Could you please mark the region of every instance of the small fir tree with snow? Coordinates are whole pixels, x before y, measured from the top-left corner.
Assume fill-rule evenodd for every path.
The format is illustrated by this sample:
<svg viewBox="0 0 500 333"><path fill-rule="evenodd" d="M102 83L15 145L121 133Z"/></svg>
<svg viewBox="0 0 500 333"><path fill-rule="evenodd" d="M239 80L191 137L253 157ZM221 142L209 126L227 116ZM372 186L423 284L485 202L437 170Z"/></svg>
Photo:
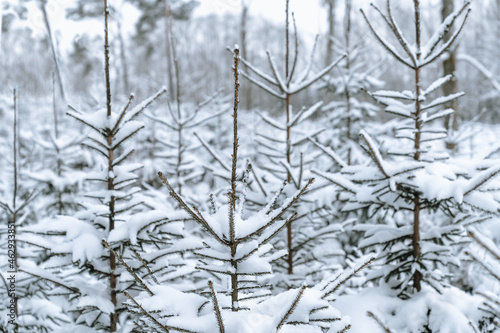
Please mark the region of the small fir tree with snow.
<svg viewBox="0 0 500 333"><path fill-rule="evenodd" d="M239 51L237 46L234 51L234 64L235 88L233 116L233 145L230 187L227 204L214 210L211 214L203 213L195 207L190 207L176 191L163 174L159 174L171 195L188 215L207 230L208 236L204 241L204 248L195 252L199 258L198 269L209 272L215 281L209 280L207 290L200 295L189 293L183 293L169 286L161 285L138 278L145 291L137 297L130 297L129 305L132 310L144 314L137 326L143 330L149 330L195 332L232 332L251 329L261 332L344 332L349 328L346 320L341 317L339 312L330 306L329 299L338 287L348 278L349 274L339 274L313 288L302 287L270 297L270 286L261 284L259 276L271 274L271 262L285 255L286 251L276 251L270 243L277 233L285 227L296 214L288 214L288 218L283 218L287 212L299 199L310 184L312 180L275 209L276 200L279 194L262 210L248 218L241 216L245 198L244 189L237 199L237 178L236 168L238 157L238 98L239 84L238 77ZM258 318L257 322L251 318Z"/></svg>
<svg viewBox="0 0 500 333"><path fill-rule="evenodd" d="M319 135L325 128L317 128L310 120L321 107L324 102L318 102L309 107L304 107L294 113L291 98L299 94L328 74L342 60L342 56L315 73L311 74L315 64L314 55L317 40L303 70L299 71L299 45L296 26L294 21L295 34L293 56L290 44L290 25L289 0L286 0L285 43L284 74L281 74L275 60L271 54L267 53L271 73L267 74L243 59L247 72L242 72L243 76L258 87L282 101L284 105L284 119L278 120L259 112L263 125L267 127L265 131L258 131L256 141L260 157L255 164L266 173L265 179L277 182L284 179L298 190L304 186L304 180L310 176L308 169L322 152L311 149L305 145L310 145L309 140ZM325 239L329 238L341 228L324 224L325 217L322 213L321 200L317 200L321 195L317 196L305 196L304 200L308 201L310 208L299 211L297 217L286 226L286 233L278 243L287 249L288 253L286 262L276 261L276 267L282 271L291 274L297 273L298 278L297 282L310 273L322 271L315 263L317 258L312 258L309 254L313 252L323 257L320 261L329 257L338 255L337 249L332 247L325 254L325 248L318 250L312 250ZM293 278L285 277L277 284L294 285ZM271 198L264 195L265 200L260 200L262 204Z"/></svg>
<svg viewBox="0 0 500 333"><path fill-rule="evenodd" d="M125 258L138 257L138 251L144 250L150 243L170 244L170 238L180 237L182 232L182 222L174 220L168 220L164 212L153 210L146 197L139 195L140 188L132 187L137 177L134 172L140 168L140 164L125 162L133 154L134 149L130 139L144 126L135 119L145 108L166 91L164 88L131 110L133 95L119 113L112 109L109 66L108 22L109 10L104 0L105 37L104 52L105 57L106 107L91 114L85 114L73 109L67 114L84 124L91 131L85 145L104 158L99 170L88 173L86 179L100 185L86 194L87 201L81 203L82 209L73 216L60 216L56 219L47 219L25 231L39 236L38 241L50 251L51 257L44 265L44 269L25 269L26 274L45 280L49 285L55 286L55 293L68 296L70 303L69 307L75 317L75 321L64 328L69 330L80 325L90 327L95 330L114 332L128 325L127 316L121 303L124 296L120 293L124 288L133 289L135 282L130 275L122 274L124 270L117 266L116 252ZM108 239L113 249L108 254L101 242L103 238ZM143 269L139 260L134 269Z"/></svg>
<svg viewBox="0 0 500 333"><path fill-rule="evenodd" d="M356 226L356 230L365 231L365 238L359 245L364 248L377 246L380 250L381 269L371 277L377 280L381 278L404 297L421 291L423 281L440 292L447 283L449 275L447 266L460 264L451 251L464 232L463 226L471 219L452 218L461 210L462 217L471 207L496 214L499 206L491 197L483 185L500 171L500 167L494 165L478 173L473 170L466 170L447 159L446 153L439 151L438 143L446 137L446 130L432 123L454 110L439 108L445 103L462 95L458 94L433 98L432 93L451 77L440 78L427 87L423 87L423 69L438 59L456 40L466 20L469 4L468 0L446 19L424 46L421 41L421 26L420 1L414 0L415 22L415 44L410 44L400 29L391 13L390 1L387 2L387 15L374 6L399 42L401 51L380 36L367 19L368 25L376 38L395 59L412 70L415 87L415 91L380 91L372 93L373 97L386 106L386 111L404 118L395 131L395 143L387 152L388 157L384 157L376 141L363 129L360 134L364 147L372 159L372 164L344 167L341 175L331 175L330 180L348 192L352 192L352 199L343 209L349 211L369 207L373 217L378 212L384 212L383 218L384 224L377 225L369 224ZM440 43L452 24L463 16L460 27L447 42Z"/></svg>

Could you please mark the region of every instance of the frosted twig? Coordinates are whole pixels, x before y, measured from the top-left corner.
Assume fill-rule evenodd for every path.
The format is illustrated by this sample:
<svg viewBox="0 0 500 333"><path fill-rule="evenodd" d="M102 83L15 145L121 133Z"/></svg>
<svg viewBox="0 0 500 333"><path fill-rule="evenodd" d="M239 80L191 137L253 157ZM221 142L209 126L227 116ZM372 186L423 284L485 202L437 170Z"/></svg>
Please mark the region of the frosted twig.
<svg viewBox="0 0 500 333"><path fill-rule="evenodd" d="M493 249L488 246L478 237L471 231L468 232L468 233L471 238L484 249L491 254L492 254L493 257L500 262L500 254Z"/></svg>
<svg viewBox="0 0 500 333"><path fill-rule="evenodd" d="M118 119L115 124L115 125L112 130L111 128L111 133L116 134L116 130L117 130L124 116L132 102L133 98L134 100L134 96L135 95L131 94L127 103L121 112Z"/></svg>
<svg viewBox="0 0 500 333"><path fill-rule="evenodd" d="M402 63L408 67L414 69L414 66L403 59L397 52L392 45L388 44L385 40L383 40L375 30L366 16L363 10L361 8L360 10L364 18L368 25L370 30L374 35L381 45L385 48L387 52L391 54L394 58Z"/></svg>
<svg viewBox="0 0 500 333"><path fill-rule="evenodd" d="M391 332L382 322L377 316L370 311L368 311L367 314L369 317L373 318L378 325L387 333L391 333Z"/></svg>
<svg viewBox="0 0 500 333"><path fill-rule="evenodd" d="M165 332L169 333L169 329L157 321L157 319L155 318L138 303L133 297L129 295L129 293L125 291L124 294L140 309L142 313L148 317L151 321L159 327ZM190 332L192 331L189 331L183 330L180 332ZM194 332L192 332L192 333L196 333Z"/></svg>
<svg viewBox="0 0 500 333"><path fill-rule="evenodd" d="M193 211L193 209L197 210L194 206L192 210L189 206L188 206L182 198L177 194L168 181L166 177L163 176L162 172L158 172L159 177L169 190L169 194L171 195L173 199L177 201L182 208L194 219L199 223L205 227L214 237L217 240L222 244L227 245L225 241L223 241L211 227L201 214L199 215Z"/></svg>
<svg viewBox="0 0 500 333"><path fill-rule="evenodd" d="M142 287L152 296L154 295L153 293L140 277L138 277L136 273L132 270L130 266L126 264L124 260L112 249L106 241L105 239L102 239L102 243L105 247L109 249L109 251L113 253L118 260L122 263L127 270Z"/></svg>
<svg viewBox="0 0 500 333"><path fill-rule="evenodd" d="M279 331L286 321L298 304L306 288L306 287L304 284L300 289L296 297L288 310L285 315L277 326L276 331Z"/></svg>
<svg viewBox="0 0 500 333"><path fill-rule="evenodd" d="M469 9L468 9L460 27L455 32L452 36L441 48L435 55L419 66L420 68L425 66L433 62L449 49L449 48L455 41L461 32L467 20L469 14L471 10Z"/></svg>

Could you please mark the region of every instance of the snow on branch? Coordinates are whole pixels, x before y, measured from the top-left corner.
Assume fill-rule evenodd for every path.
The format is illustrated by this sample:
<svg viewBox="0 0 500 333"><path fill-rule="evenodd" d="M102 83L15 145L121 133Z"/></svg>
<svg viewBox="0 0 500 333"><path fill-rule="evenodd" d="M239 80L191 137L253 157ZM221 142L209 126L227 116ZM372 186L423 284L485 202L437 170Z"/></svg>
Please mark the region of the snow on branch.
<svg viewBox="0 0 500 333"><path fill-rule="evenodd" d="M448 32L449 32L455 21L463 12L470 4L470 0L466 0L463 4L459 9L449 15L445 19L438 28L425 46L424 46L422 51L423 59L426 59L433 53L439 42L443 40ZM465 22L465 17L462 27ZM450 38L451 41L454 38ZM460 27L458 34L461 29Z"/></svg>
<svg viewBox="0 0 500 333"><path fill-rule="evenodd" d="M361 8L360 10L364 18L368 25L370 30L379 42L394 58L408 67L413 69L414 65L403 58L397 51L394 46L390 44L377 33L371 24L367 17L365 13Z"/></svg>

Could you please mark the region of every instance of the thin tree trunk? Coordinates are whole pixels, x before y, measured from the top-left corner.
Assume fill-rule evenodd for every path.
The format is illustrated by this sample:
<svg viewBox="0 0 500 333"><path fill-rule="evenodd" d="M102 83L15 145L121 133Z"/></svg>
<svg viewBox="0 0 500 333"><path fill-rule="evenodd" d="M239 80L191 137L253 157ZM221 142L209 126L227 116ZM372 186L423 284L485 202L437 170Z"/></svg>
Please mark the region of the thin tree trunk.
<svg viewBox="0 0 500 333"><path fill-rule="evenodd" d="M167 76L169 95L170 100L175 100L174 81L173 66L171 44L172 40L171 36L172 32L171 29L171 25L172 15L169 0L164 0L165 24L165 31L166 53Z"/></svg>
<svg viewBox="0 0 500 333"><path fill-rule="evenodd" d="M230 234L231 264L235 272L231 274L231 308L234 313L239 310L238 298L238 277L236 256L238 243L236 242L235 225L236 199L236 188L237 174L236 176L238 145L238 130L237 123L238 119L239 93L239 64L240 58L239 53L239 49L235 49L234 64L233 70L234 72L234 80L235 84L234 95L233 120L233 149L231 157L232 157L231 180L231 189L229 193L229 222Z"/></svg>
<svg viewBox="0 0 500 333"><path fill-rule="evenodd" d="M13 92L14 106L14 129L13 138L13 162L14 174L13 179L14 185L13 189L12 210L13 214L12 219L12 223L14 226L14 242L15 246L14 257L14 271L17 272L18 268L17 240L17 212L17 205L18 177L18 123L17 96L15 88ZM14 297L14 303L15 315L18 319L18 298L16 293ZM18 333L19 329L19 326L16 319L14 326L14 333Z"/></svg>
<svg viewBox="0 0 500 333"><path fill-rule="evenodd" d="M444 75L453 75L452 79L442 86L444 96L456 93L457 91L457 82L455 74L456 66L456 46L449 49L447 52L448 57L443 62L443 67ZM448 131L458 131L458 103L456 98L445 105L446 108L452 108L455 112L452 114L444 117L445 127ZM442 6L441 15L442 21L454 11L454 4L453 0L442 0ZM448 149L453 150L457 147L455 142L447 142L446 145ZM444 42L448 41L453 33L451 28L450 31L445 35Z"/></svg>
<svg viewBox="0 0 500 333"><path fill-rule="evenodd" d="M110 276L109 274L110 298L114 308L113 312L110 315L110 332L116 332L117 328L118 316L116 311L117 303L117 282L115 273L116 267L116 258L112 250L110 251L109 262ZM109 56L109 47L108 26L109 10L107 0L104 0L105 20L105 43L104 47L105 61L106 97L107 117L110 118L112 113L111 106L111 92L110 79ZM108 147L108 184L107 188L110 192L114 191L114 159L112 145L113 135L112 131L109 127L107 130L106 136ZM115 229L115 197L112 195L108 204L109 212L108 222L109 224L108 233Z"/></svg>
<svg viewBox="0 0 500 333"><path fill-rule="evenodd" d="M414 147L415 151L414 156L414 160L420 160L421 134L421 102L419 97L421 93L421 88L420 67L416 67L415 72L415 83L416 99L415 103L416 107L415 116L415 126L416 130L415 134ZM420 238L420 207L421 209L420 195L416 194L414 198L414 204L413 211L414 215L412 240L413 254L414 259L419 267L421 263ZM420 16L420 4L419 0L414 0L415 14L416 42L416 46L417 50L416 55L417 60L416 63L419 64L421 55ZM413 276L413 287L420 293L422 274L417 268Z"/></svg>
<svg viewBox="0 0 500 333"><path fill-rule="evenodd" d="M118 38L120 46L120 59L122 66L122 73L123 87L124 91L123 92L126 96L130 94L129 82L128 69L125 51L125 44L122 33L122 29L120 20L117 20L118 34Z"/></svg>
<svg viewBox="0 0 500 333"><path fill-rule="evenodd" d="M240 22L240 53L242 58L249 61L247 50L247 32L248 10L248 5L245 0L242 0L242 8ZM245 108L250 111L251 108L251 85L247 85L245 89ZM242 64L244 70L247 71L247 66L244 64Z"/></svg>
<svg viewBox="0 0 500 333"><path fill-rule="evenodd" d="M328 19L328 31L326 51L326 61L325 65L327 66L331 64L333 60L333 42L331 38L332 37L334 37L335 27L335 16L336 4L336 0L325 0L327 1Z"/></svg>
<svg viewBox="0 0 500 333"><path fill-rule="evenodd" d="M349 81L350 78L350 40L351 18L351 8L352 0L345 0L345 30L344 34L345 38L346 58L346 74ZM351 104L351 98L350 93L349 82L346 82L345 87L346 108L347 118L347 137L349 144L352 139L352 133ZM349 145L347 153L347 164L351 165L352 162L351 149Z"/></svg>
<svg viewBox="0 0 500 333"><path fill-rule="evenodd" d="M289 166L291 162L291 133L290 122L291 114L290 116L291 106L290 95L287 91L286 93L285 105L286 109L286 161ZM287 83L287 89L288 91L290 85L289 74L289 59L290 55L289 40L289 0L286 0L286 27L285 31L286 35L286 44L285 67L285 76ZM293 274L293 240L292 221L287 226L287 234L288 256L288 274ZM287 171L287 182L289 183L291 180L291 175L289 171Z"/></svg>

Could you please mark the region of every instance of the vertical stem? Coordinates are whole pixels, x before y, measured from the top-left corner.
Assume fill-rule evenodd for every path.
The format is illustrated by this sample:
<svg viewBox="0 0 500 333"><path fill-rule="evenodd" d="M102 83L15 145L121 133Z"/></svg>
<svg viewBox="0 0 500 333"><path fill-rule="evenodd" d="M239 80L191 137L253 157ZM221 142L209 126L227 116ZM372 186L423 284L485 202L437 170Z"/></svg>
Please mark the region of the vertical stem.
<svg viewBox="0 0 500 333"><path fill-rule="evenodd" d="M175 95L176 102L177 120L178 128L177 126L178 137L177 158L176 175L178 186L178 194L182 195L182 185L180 180L183 148L183 140L182 136L183 124L181 108L181 100L180 77L179 68L173 34L172 31L172 18L171 9L168 0L166 0L165 4L167 32L167 60L170 65L168 67L170 91L172 99ZM174 76L175 78L175 93L174 92Z"/></svg>
<svg viewBox="0 0 500 333"><path fill-rule="evenodd" d="M125 95L130 95L129 84L128 67L125 52L125 43L123 37L121 24L121 20L119 18L117 21L116 19L118 31L118 36L120 47L120 58L122 66L123 76L122 78L123 82L123 87L124 91L123 91Z"/></svg>
<svg viewBox="0 0 500 333"><path fill-rule="evenodd" d="M13 160L14 174L13 179L14 183L13 194L13 201L12 203L14 213L17 211L16 205L18 186L18 147L17 149L18 136L17 103L17 92L15 88L13 91L14 111L13 144Z"/></svg>
<svg viewBox="0 0 500 333"><path fill-rule="evenodd" d="M349 144L352 139L352 133L351 103L350 95L349 82L351 77L350 68L350 44L351 12L351 6L352 0L345 0L346 13L345 14L345 29L344 33L345 37L346 55L346 70L347 80L345 84L346 111L347 115L347 137ZM349 145L347 155L347 164L350 166L352 161L350 143Z"/></svg>
<svg viewBox="0 0 500 333"><path fill-rule="evenodd" d="M18 125L17 112L18 114L17 105L17 93L15 88L13 91L14 108L13 147L13 151L14 183L12 205L13 216L12 217L12 222L14 226L14 240L15 244L14 259L14 269L17 273L18 266L17 243L17 224L16 226L17 218L17 205L18 179L18 149L17 145L18 141ZM14 306L15 314L16 318L18 318L18 302L17 293L16 293ZM19 328L16 320L14 327L14 332L17 333Z"/></svg>
<svg viewBox="0 0 500 333"><path fill-rule="evenodd" d="M286 110L286 160L289 166L291 162L291 139L290 116L290 111L291 107L290 98L290 94L286 91L286 98L285 102ZM286 27L285 31L286 35L286 44L285 67L285 74L287 85L287 91L290 85L290 80L288 79L289 73L289 59L290 55L289 44L289 0L286 0ZM293 236L292 231L292 222L289 222L287 226L288 263L288 274L293 274L293 257L292 240ZM291 174L287 169L287 182L291 182Z"/></svg>
<svg viewBox="0 0 500 333"><path fill-rule="evenodd" d="M110 281L110 295L111 301L114 307L114 311L110 315L110 332L115 332L117 329L118 316L116 311L117 301L117 282L115 274L116 266L116 258L112 250L109 255ZM111 91L110 82L109 59L108 19L109 11L107 0L104 0L105 34L105 43L104 47L105 61L106 96L107 113L107 117L111 118ZM114 191L114 175L113 164L114 158L112 146L112 142L114 134L110 128L106 128L106 138L108 146L108 191ZM115 196L111 195L109 203L109 215L108 219L109 223L109 228L108 233L115 229Z"/></svg>
<svg viewBox="0 0 500 333"><path fill-rule="evenodd" d="M111 87L110 80L109 47L108 30L108 26L109 10L107 0L104 0L104 9L105 27L104 34L105 32L104 54L105 70L106 92L106 96L107 116L110 117L111 115Z"/></svg>
<svg viewBox="0 0 500 333"><path fill-rule="evenodd" d="M242 58L248 61L248 55L246 51L247 47L247 32L248 10L248 5L245 0L241 0L242 9L241 13L240 22L240 53ZM245 106L247 110L251 110L251 104L252 100L251 93L251 85L248 85L245 91ZM246 71L248 70L246 65L244 63L242 68Z"/></svg>
<svg viewBox="0 0 500 333"><path fill-rule="evenodd" d="M328 12L328 30L326 56L326 60L325 65L327 66L331 64L333 60L333 44L332 37L334 36L335 28L335 9L336 11L335 4L336 0L327 0Z"/></svg>
<svg viewBox="0 0 500 333"><path fill-rule="evenodd" d="M414 0L416 37L416 44L417 50L416 54L417 64L415 71L415 84L416 98L415 103L416 107L415 116L415 126L416 130L415 134L414 147L415 151L414 156L414 160L420 160L421 136L421 103L420 98L421 90L420 65L421 49L420 26L420 5L419 0ZM414 214L413 233L412 239L413 255L414 259L419 267L421 262L420 243L420 207L421 209L420 195L416 194L414 198L414 206L413 210ZM413 284L415 289L419 292L421 289L421 284L422 274L418 269L414 274L413 278L414 282Z"/></svg>
<svg viewBox="0 0 500 333"><path fill-rule="evenodd" d="M58 123L57 110L57 105L55 89L55 74L53 71L52 74L53 102L54 130L56 142L55 146L56 154L56 170L57 176L61 176L62 173L61 168L62 164L59 147L57 141L59 137ZM61 191L57 190L57 210L59 215L62 215L63 212L62 195Z"/></svg>
<svg viewBox="0 0 500 333"><path fill-rule="evenodd" d="M174 100L175 98L174 88L174 84L173 80L174 76L172 72L172 60L171 41L172 43L171 34L171 22L172 16L171 9L169 4L169 0L164 0L165 20L165 30L166 52L167 72L167 76L170 100Z"/></svg>
<svg viewBox="0 0 500 333"><path fill-rule="evenodd" d="M238 311L238 282L237 263L235 259L238 242L236 242L235 232L236 188L236 173L237 161L238 139L238 122L239 90L239 70L238 68L240 59L239 54L239 48L234 48L234 78L235 82L234 87L233 126L233 146L232 159L231 182L231 190L229 194L229 210L230 236L231 260L231 264L234 269L234 273L231 276L231 295L232 311Z"/></svg>

